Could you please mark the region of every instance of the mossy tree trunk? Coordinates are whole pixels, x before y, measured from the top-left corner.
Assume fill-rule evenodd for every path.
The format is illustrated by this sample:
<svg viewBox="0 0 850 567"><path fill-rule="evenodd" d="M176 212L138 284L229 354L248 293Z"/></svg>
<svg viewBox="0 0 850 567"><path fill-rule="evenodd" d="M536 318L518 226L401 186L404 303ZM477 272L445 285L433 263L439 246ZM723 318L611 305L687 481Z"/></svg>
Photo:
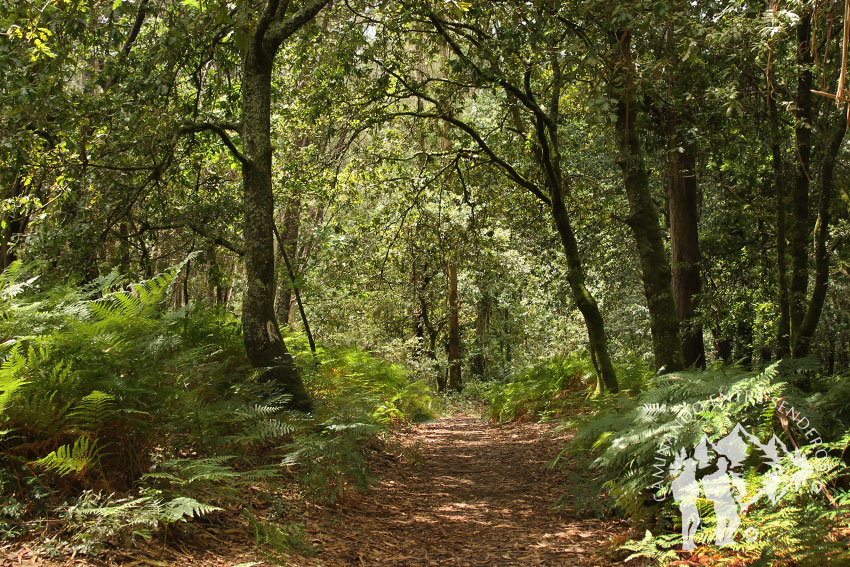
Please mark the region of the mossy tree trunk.
<svg viewBox="0 0 850 567"><path fill-rule="evenodd" d="M839 116L830 133L829 139L824 150L820 173L818 214L814 231L814 259L815 275L811 294L793 346L794 355L800 357L807 356L823 309L829 282L829 251L826 247L830 232L831 202L833 197L836 160L844 140L846 132L845 117Z"/></svg>
<svg viewBox="0 0 850 567"><path fill-rule="evenodd" d="M811 33L811 11L804 6L804 10L797 25L797 57L798 70L797 81L795 138L797 162L790 196L791 206L791 225L790 238L791 274L789 299L790 311L790 335L792 347L796 343L805 313L809 274L808 268L809 256L809 199L813 117L812 78L811 66L813 61L810 39Z"/></svg>
<svg viewBox="0 0 850 567"><path fill-rule="evenodd" d="M790 354L790 304L788 284L786 211L786 199L784 161L781 154L779 123L776 101L773 94L769 93L767 102L770 127L772 163L773 167L776 215L776 259L778 322L777 320L776 358L782 358Z"/></svg>
<svg viewBox="0 0 850 567"><path fill-rule="evenodd" d="M617 376L608 352L608 342L602 317L595 299L587 288L585 271L583 267L577 241L570 222L566 207L559 191L552 195L552 210L553 218L563 246L567 261L568 270L567 279L575 302L584 319L588 334L588 348L597 377L597 390L605 388L613 392L618 392Z"/></svg>
<svg viewBox="0 0 850 567"><path fill-rule="evenodd" d="M282 339L275 311L274 202L272 179L271 108L271 85L274 59L283 42L310 20L324 7L328 0L315 0L303 6L299 12L286 16L289 3L276 0L261 1L246 1L241 7L245 45L242 64L242 138L243 152L242 167L244 210L244 254L246 274L246 289L244 294L242 319L244 344L252 366L263 370L262 379L274 384L291 397L290 405L295 409L311 411L312 404L292 356Z"/></svg>
<svg viewBox="0 0 850 567"><path fill-rule="evenodd" d="M673 296L680 325L680 335L685 366L705 367L706 361L702 324L696 319L701 289L700 256L698 226L699 221L697 202L698 198L695 159L691 146L680 136L678 120L671 119L669 138L670 179L668 186L668 201L669 205L672 281Z"/></svg>
<svg viewBox="0 0 850 567"><path fill-rule="evenodd" d="M648 309L656 368L669 372L679 370L685 366L679 336L679 321L673 296L671 267L664 246L664 236L659 223L658 211L653 201L639 137L635 127L634 102L622 99L617 102L616 141L630 214L627 220L634 236L640 261L643 285Z"/></svg>

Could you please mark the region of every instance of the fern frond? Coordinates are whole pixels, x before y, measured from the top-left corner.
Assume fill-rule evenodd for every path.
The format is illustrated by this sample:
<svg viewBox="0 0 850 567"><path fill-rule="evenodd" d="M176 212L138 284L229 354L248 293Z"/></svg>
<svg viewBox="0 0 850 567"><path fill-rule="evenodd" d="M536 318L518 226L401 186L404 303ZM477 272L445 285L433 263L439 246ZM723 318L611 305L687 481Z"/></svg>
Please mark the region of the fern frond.
<svg viewBox="0 0 850 567"><path fill-rule="evenodd" d="M73 474L80 476L98 459L97 443L86 436L81 436L74 443L61 446L45 456L31 463L42 467L61 476L66 476Z"/></svg>
<svg viewBox="0 0 850 567"><path fill-rule="evenodd" d="M192 498L186 497L177 497L165 503L162 507L162 517L165 522L172 523L178 521L184 521L188 518L200 518L214 512L224 510L219 507L202 503Z"/></svg>

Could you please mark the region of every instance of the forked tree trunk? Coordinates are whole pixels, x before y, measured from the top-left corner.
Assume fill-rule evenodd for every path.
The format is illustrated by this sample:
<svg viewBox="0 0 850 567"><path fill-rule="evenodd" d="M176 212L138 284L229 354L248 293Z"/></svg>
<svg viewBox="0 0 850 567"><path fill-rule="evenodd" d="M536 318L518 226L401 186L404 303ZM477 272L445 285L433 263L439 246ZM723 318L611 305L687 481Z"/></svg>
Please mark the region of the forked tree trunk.
<svg viewBox="0 0 850 567"><path fill-rule="evenodd" d="M280 332L274 306L275 291L274 230L274 205L272 179L272 149L270 131L270 110L272 67L273 57L257 52L256 45L249 45L244 56L242 93L243 99L242 136L245 161L242 167L245 223L244 227L246 286L243 302L242 322L245 347L250 362L255 368L264 369L261 379L274 384L291 397L290 406L307 412L312 409L311 399L304 386L293 357L287 349Z"/></svg>
<svg viewBox="0 0 850 567"><path fill-rule="evenodd" d="M262 379L276 385L282 392L291 396L290 403L291 408L307 411L312 410L312 401L304 386L293 357L287 349L280 332L275 312L274 201L272 180L271 109L271 83L274 58L283 42L310 20L327 4L329 0L309 0L296 12L287 17L289 2L244 0L240 4L245 44L242 63L242 176L243 180L246 287L243 300L243 338L249 360L254 367L263 370Z"/></svg>

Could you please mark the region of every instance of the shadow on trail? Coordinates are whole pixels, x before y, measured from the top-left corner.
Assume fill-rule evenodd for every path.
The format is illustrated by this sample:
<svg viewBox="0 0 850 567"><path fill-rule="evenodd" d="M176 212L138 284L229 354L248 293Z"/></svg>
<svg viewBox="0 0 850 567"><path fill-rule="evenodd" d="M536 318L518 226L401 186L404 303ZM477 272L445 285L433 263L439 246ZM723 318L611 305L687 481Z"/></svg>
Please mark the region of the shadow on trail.
<svg viewBox="0 0 850 567"><path fill-rule="evenodd" d="M556 515L550 506L563 489L563 473L542 468L563 446L566 438L551 436L548 426L536 424L489 425L469 416L443 419L423 426L403 440L415 463L380 463L374 472L382 480L372 491L357 496L338 511L332 525L308 527L324 550L317 564L332 567L353 565L418 567L423 566L590 566L614 564L597 556L594 552L627 529L621 524L592 519L569 519Z"/></svg>

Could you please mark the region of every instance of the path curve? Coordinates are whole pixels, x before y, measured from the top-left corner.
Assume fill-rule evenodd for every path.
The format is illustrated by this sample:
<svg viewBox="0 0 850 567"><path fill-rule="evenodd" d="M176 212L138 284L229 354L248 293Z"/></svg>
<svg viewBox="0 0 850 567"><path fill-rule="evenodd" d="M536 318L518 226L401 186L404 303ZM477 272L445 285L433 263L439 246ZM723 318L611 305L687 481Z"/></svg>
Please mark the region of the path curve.
<svg viewBox="0 0 850 567"><path fill-rule="evenodd" d="M563 472L544 469L543 465L553 458L564 445L567 438L552 435L550 426L528 423L498 426L485 423L474 417L452 417L423 425L401 438L407 459L386 459L375 464L374 471L380 482L370 491L356 495L333 513L333 520L313 521L306 526L312 540L323 549L318 564L329 567L358 566L451 567L508 566L600 566L617 564L598 552L611 546L610 539L626 532L625 525L603 520L566 518L551 511L551 504L564 488Z"/></svg>

